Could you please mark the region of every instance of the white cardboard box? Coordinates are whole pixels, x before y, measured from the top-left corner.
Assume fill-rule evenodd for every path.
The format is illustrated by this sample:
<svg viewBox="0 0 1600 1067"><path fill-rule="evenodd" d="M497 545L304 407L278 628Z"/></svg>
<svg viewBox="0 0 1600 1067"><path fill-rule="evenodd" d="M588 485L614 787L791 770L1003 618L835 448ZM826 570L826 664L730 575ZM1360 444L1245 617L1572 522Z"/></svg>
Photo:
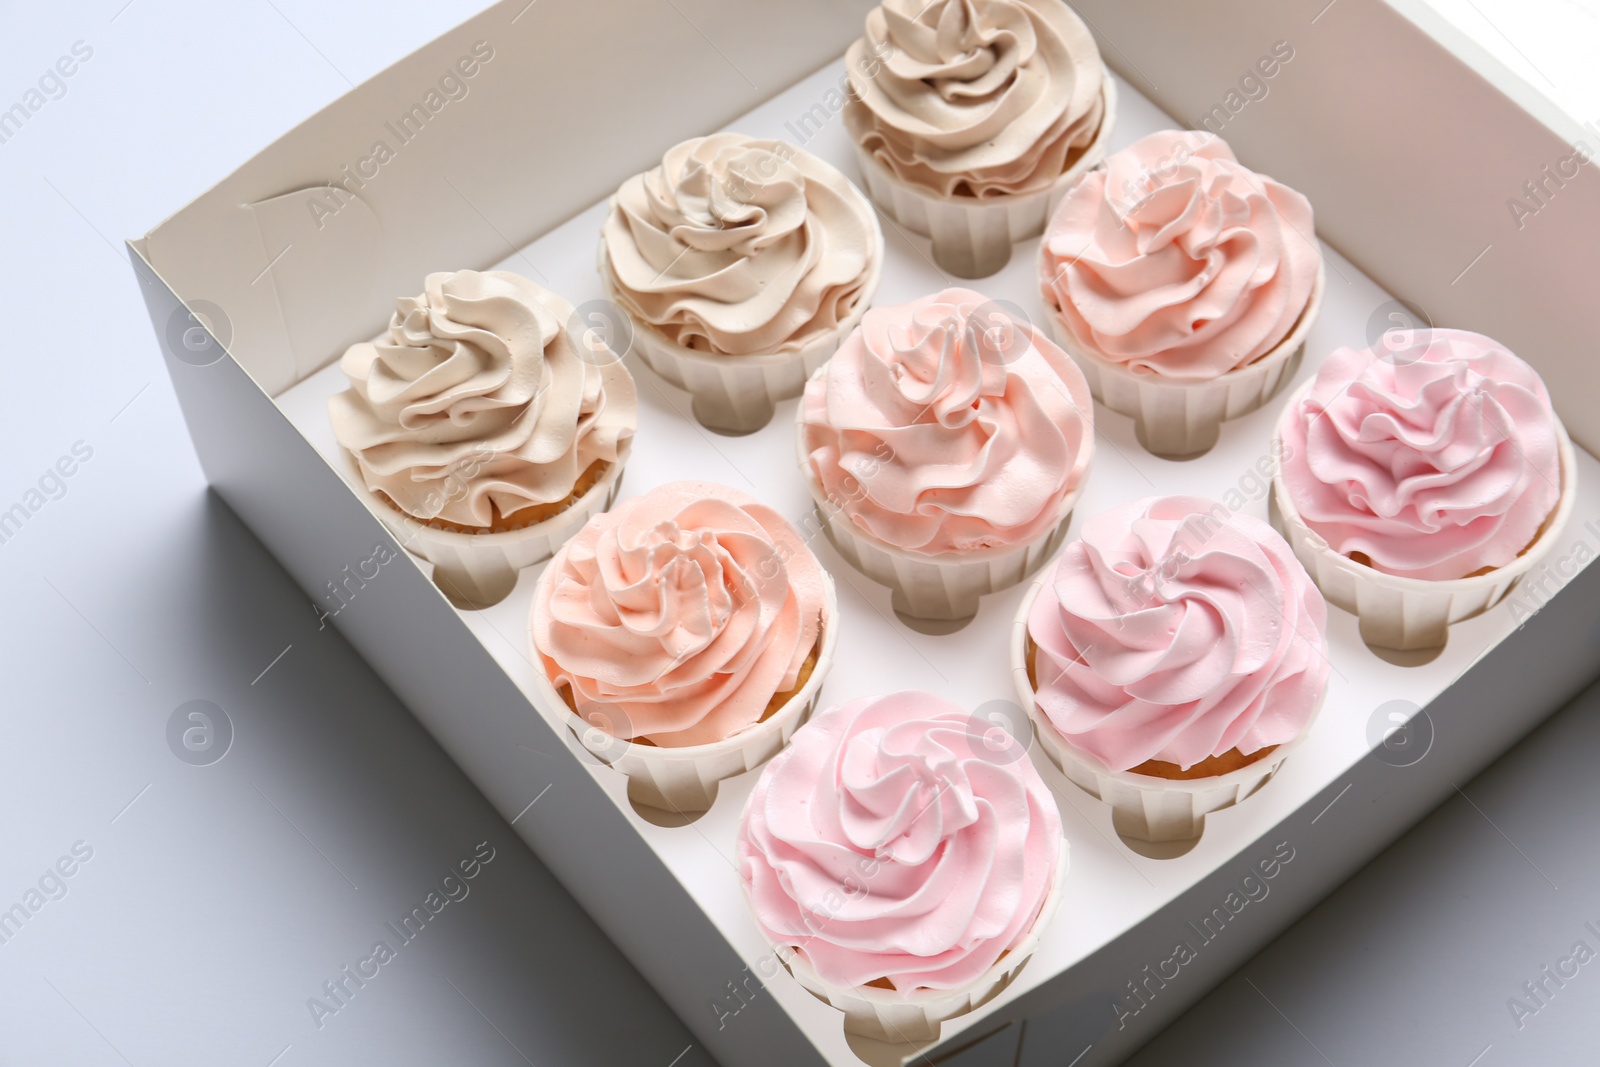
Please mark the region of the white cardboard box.
<svg viewBox="0 0 1600 1067"><path fill-rule="evenodd" d="M1565 542L1513 602L1458 627L1438 659L1408 666L1380 659L1359 642L1353 617L1332 612L1333 690L1309 740L1259 796L1216 816L1192 851L1162 859L1132 850L1111 831L1109 811L1036 760L1060 800L1074 859L1062 909L1019 981L979 1013L949 1026L929 1058L953 1063L1106 1064L1125 1056L1591 678L1600 626L1600 571L1581 567L1600 546L1600 416L1585 297L1597 272L1600 184L1588 166L1519 231L1502 201L1573 149L1379 0L1288 12L1269 0L1190 5L1094 0L1080 5L1122 81L1116 147L1174 121L1224 107L1223 132L1245 162L1306 192L1329 250L1328 300L1296 379L1302 382L1334 345L1361 344L1398 294L1438 322L1495 334L1541 370L1581 451L1579 505ZM348 343L373 335L430 270L500 266L530 275L578 303L600 295L593 258L604 197L677 140L724 126L797 141L854 174L842 121L821 121L867 4L547 2L507 0L392 67L303 124L131 248L191 431L211 482L325 611L326 586L391 539L344 478L323 405L343 383L334 362ZM778 970L747 913L730 862L734 826L754 776L730 780L710 813L690 827L659 827L637 817L616 774L581 758L529 699L526 618L535 569L500 606L458 613L403 553L331 618L723 1063L857 1063L833 1012ZM886 592L852 571L819 538L818 553L839 580L846 638L823 702L910 686L942 690L971 708L1011 695L1004 643L1022 588L987 598L978 620L956 636L924 637L894 622ZM685 418L685 397L630 359L641 386L641 428L623 494L688 475L729 482L800 519L809 499L793 466L792 401L764 432L737 440L706 435ZM1228 425L1217 450L1177 464L1143 454L1126 419L1099 408L1100 449L1079 517L1151 492L1242 492L1261 516L1266 494L1250 478L1279 405ZM886 227L890 250L877 302L897 303L946 284L925 257L926 244ZM1370 754L1375 733L1421 706L1413 734L1431 738L1422 760L1401 768ZM971 285L1039 313L1028 243L1003 273ZM1279 40L1296 52L1260 96L1232 111L1228 93ZM1245 875L1276 859L1265 897L1231 896ZM596 1025L614 1025L617 1006L596 989ZM357 195L332 199L323 187L341 181ZM1194 958L1173 964L1180 941Z"/></svg>

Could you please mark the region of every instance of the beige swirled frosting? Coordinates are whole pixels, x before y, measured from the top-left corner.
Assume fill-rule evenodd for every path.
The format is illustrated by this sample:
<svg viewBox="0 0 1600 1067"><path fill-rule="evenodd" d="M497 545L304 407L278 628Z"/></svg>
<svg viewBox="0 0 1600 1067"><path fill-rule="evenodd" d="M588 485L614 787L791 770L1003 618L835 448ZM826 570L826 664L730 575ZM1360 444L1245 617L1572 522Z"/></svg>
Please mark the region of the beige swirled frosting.
<svg viewBox="0 0 1600 1067"><path fill-rule="evenodd" d="M794 351L836 329L870 295L882 257L882 239L869 203L839 171L814 156L784 142L725 133L684 141L666 152L659 167L628 179L613 197L603 232L602 266L618 303L638 322L688 349L730 355Z"/></svg>
<svg viewBox="0 0 1600 1067"><path fill-rule="evenodd" d="M1095 138L1104 117L1104 67L1091 34L1077 14L1059 0L884 0L867 18L865 35L852 45L846 58L852 91L843 113L854 140L901 180L945 196L995 197L1046 189Z"/></svg>
<svg viewBox="0 0 1600 1067"><path fill-rule="evenodd" d="M379 339L350 346L340 363L352 386L329 400L330 417L338 442L353 455L367 487L413 517L488 529L524 508L563 502L593 465L617 462L619 446L635 432L638 411L633 380L619 359L582 357L565 328L573 309L567 301L515 273L464 271L428 274L423 295L398 299L388 330Z"/></svg>

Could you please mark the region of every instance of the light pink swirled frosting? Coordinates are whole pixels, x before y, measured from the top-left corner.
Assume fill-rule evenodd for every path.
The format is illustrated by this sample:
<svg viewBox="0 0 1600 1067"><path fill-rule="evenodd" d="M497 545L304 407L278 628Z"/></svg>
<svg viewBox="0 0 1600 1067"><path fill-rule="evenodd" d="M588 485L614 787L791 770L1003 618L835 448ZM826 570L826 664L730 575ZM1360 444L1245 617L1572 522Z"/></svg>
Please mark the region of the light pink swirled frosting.
<svg viewBox="0 0 1600 1067"><path fill-rule="evenodd" d="M739 491L713 483L684 481L661 486L593 518L556 556L537 586L530 630L534 646L553 685L570 687L579 715L623 739L643 738L662 748L709 744L735 735L762 720L774 695L789 691L818 642L826 596L826 577L810 550L783 516Z"/></svg>
<svg viewBox="0 0 1600 1067"><path fill-rule="evenodd" d="M1290 741L1306 729L1322 697L1330 668L1326 653L1326 604L1285 541L1266 523L1198 497L1140 499L1088 520L1079 539L1069 544L1029 611L1028 632L1036 649L1036 701L1063 738L1120 772L1154 759L1187 767L1236 748L1245 754Z"/></svg>
<svg viewBox="0 0 1600 1067"><path fill-rule="evenodd" d="M1042 293L1076 347L1135 372L1184 380L1209 380L1263 357L1288 336L1307 306L1322 265L1311 205L1303 195L1238 163L1226 142L1204 131L1163 131L1147 136L1111 156L1067 194L1047 226L1041 255Z"/></svg>
<svg viewBox="0 0 1600 1067"><path fill-rule="evenodd" d="M902 180L945 196L992 197L1047 189L1094 139L1104 121L1104 67L1090 31L1073 9L1057 0L885 0L867 16L865 35L852 45L847 55L851 91L843 113L854 140Z"/></svg>
<svg viewBox="0 0 1600 1067"><path fill-rule="evenodd" d="M618 303L635 319L686 349L735 355L794 351L832 332L871 296L883 254L882 239L870 204L838 170L813 155L784 142L722 133L685 141L668 150L659 166L625 181L613 197L603 230L602 265Z"/></svg>
<svg viewBox="0 0 1600 1067"><path fill-rule="evenodd" d="M527 279L507 271L428 274L423 295L399 299L388 329L380 339L351 346L340 361L351 387L329 399L330 420L339 443L353 455L368 489L381 492L412 517L483 527L526 506L559 502L571 494L579 477L595 461L617 462L621 444L633 435L637 420L636 390L630 374L619 359L584 359L566 331L572 305Z"/></svg>
<svg viewBox="0 0 1600 1067"><path fill-rule="evenodd" d="M739 836L739 869L759 927L775 946L797 952L823 980L837 987L861 986L886 977L896 990L959 988L974 981L1029 935L1052 888L1064 843L1057 804L1014 738L998 749L985 724L947 700L914 690L860 700L817 713L764 769L748 802Z"/></svg>
<svg viewBox="0 0 1600 1067"><path fill-rule="evenodd" d="M1068 356L1042 333L1001 304L969 289L951 288L907 304L871 309L820 374L809 380L799 409L803 458L825 498L878 540L904 549L933 554L1026 543L1055 528L1065 499L1085 479L1093 448L1093 405L1084 377Z"/></svg>
<svg viewBox="0 0 1600 1067"><path fill-rule="evenodd" d="M1536 371L1490 338L1466 330L1416 330L1408 345L1383 355L1347 348L1335 351L1320 369L1307 395L1284 411L1277 431L1289 452L1282 469L1283 482L1301 519L1339 554L1366 556L1363 562L1384 573L1429 580L1449 580L1510 563L1533 542L1559 500L1561 479L1559 428L1548 392Z"/></svg>

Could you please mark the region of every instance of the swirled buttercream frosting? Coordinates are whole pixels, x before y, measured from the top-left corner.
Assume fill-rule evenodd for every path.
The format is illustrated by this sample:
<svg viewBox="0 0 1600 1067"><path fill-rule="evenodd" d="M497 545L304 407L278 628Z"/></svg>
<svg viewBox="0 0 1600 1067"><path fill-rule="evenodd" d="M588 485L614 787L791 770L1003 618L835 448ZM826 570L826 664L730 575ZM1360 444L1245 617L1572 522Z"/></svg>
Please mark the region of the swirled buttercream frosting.
<svg viewBox="0 0 1600 1067"><path fill-rule="evenodd" d="M882 257L882 239L870 204L837 169L786 142L722 133L681 142L667 152L658 167L628 179L613 196L603 231L602 267L618 302L636 322L684 348L716 354L743 355L794 351L835 331L870 295Z"/></svg>
<svg viewBox="0 0 1600 1067"><path fill-rule="evenodd" d="M886 983L897 990L956 989L972 983L1030 934L1051 891L1063 842L1057 804L1014 738L997 748L982 722L946 700L919 691L849 702L815 715L763 771L748 802L739 836L739 868L759 927L777 948L800 955L822 980L840 988Z"/></svg>
<svg viewBox="0 0 1600 1067"><path fill-rule="evenodd" d="M1090 31L1071 8L1057 0L885 0L867 16L864 36L851 45L847 57L851 91L843 112L854 141L902 181L940 195L986 198L1044 190L1071 166L1096 137L1104 118L1104 67Z"/></svg>
<svg viewBox="0 0 1600 1067"><path fill-rule="evenodd" d="M951 288L907 304L870 309L820 374L808 381L800 409L802 459L829 506L841 508L855 524L879 540L902 549L933 554L1022 544L1048 533L1060 522L1063 503L1084 479L1092 452L1093 406L1084 376L1060 348L1012 310L969 289Z"/></svg>
<svg viewBox="0 0 1600 1067"><path fill-rule="evenodd" d="M387 331L378 340L351 345L340 361L351 387L329 399L330 420L339 443L353 456L366 486L412 517L488 529L528 508L562 503L593 467L619 461L619 448L635 432L637 409L634 382L619 359L583 359L565 327L573 308L568 302L516 273L469 271L428 274L422 295L399 299Z"/></svg>
<svg viewBox="0 0 1600 1067"><path fill-rule="evenodd" d="M1204 131L1164 131L1149 135L1109 157L1066 195L1046 228L1041 256L1043 299L1056 312L1074 346L1135 373L1191 381L1211 380L1265 356L1289 335L1309 303L1322 266L1311 205L1303 195L1238 163L1226 142Z"/></svg>
<svg viewBox="0 0 1600 1067"><path fill-rule="evenodd" d="M1197 497L1139 499L1085 522L1081 538L1068 544L1030 609L1027 631L1036 655L1033 666L1037 705L1061 737L1117 771L1135 770L1151 759L1186 769L1236 750L1244 756L1292 740L1306 729L1321 700L1330 668L1326 653L1326 604L1285 541L1266 523Z"/></svg>
<svg viewBox="0 0 1600 1067"><path fill-rule="evenodd" d="M1536 371L1492 339L1466 330L1417 330L1406 345L1382 354L1348 348L1337 350L1325 361L1308 392L1282 414L1278 431L1286 449L1281 478L1300 519L1337 551L1384 573L1429 580L1455 579L1509 564L1535 540L1557 504L1561 490L1560 432L1548 392Z"/></svg>
<svg viewBox="0 0 1600 1067"><path fill-rule="evenodd" d="M532 616L531 639L551 683L566 692L578 715L620 737L670 748L706 744L729 738L755 725L805 680L815 662L826 596L824 572L807 546L783 516L737 490L702 481L666 484L595 517L558 553L537 586Z"/></svg>

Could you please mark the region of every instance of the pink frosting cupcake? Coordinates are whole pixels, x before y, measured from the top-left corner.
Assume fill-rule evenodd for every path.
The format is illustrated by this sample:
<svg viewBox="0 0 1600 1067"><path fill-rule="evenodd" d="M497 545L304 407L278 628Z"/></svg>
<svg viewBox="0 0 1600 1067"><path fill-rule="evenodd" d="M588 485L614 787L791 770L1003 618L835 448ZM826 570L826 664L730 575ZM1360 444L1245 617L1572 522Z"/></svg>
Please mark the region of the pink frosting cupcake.
<svg viewBox="0 0 1600 1067"><path fill-rule="evenodd" d="M655 763L645 769L669 807L703 810L715 796L715 781L768 759L802 720L830 663L835 611L832 584L803 540L779 514L738 490L704 482L677 482L629 500L590 521L553 560L536 587L531 626L532 644L545 680L562 703L591 728L579 734L602 759L630 774L625 758ZM675 759L686 774L696 757L717 757L678 792L657 765ZM744 763L728 764L728 752L744 752Z"/></svg>
<svg viewBox="0 0 1600 1067"><path fill-rule="evenodd" d="M1083 366L1098 400L1141 421L1143 436L1157 431L1156 422L1179 422L1161 432L1214 441L1221 422L1257 408L1279 387L1320 303L1323 266L1311 206L1303 195L1238 163L1225 141L1201 131L1165 131L1147 136L1112 156L1070 191L1052 217L1040 250L1040 288L1058 338ZM1151 407L1167 397L1214 397L1185 422L1180 408L1155 410Z"/></svg>
<svg viewBox="0 0 1600 1067"><path fill-rule="evenodd" d="M846 1029L891 1040L919 1040L936 1034L939 1022L984 1003L1023 966L1054 907L1067 853L1056 803L1016 740L996 732L946 699L907 690L880 698L859 699L817 714L763 772L746 807L739 838L739 867L758 925L802 984L847 1012Z"/></svg>
<svg viewBox="0 0 1600 1067"><path fill-rule="evenodd" d="M1306 393L1285 409L1279 431L1285 449L1283 479L1298 516L1336 551L1385 573L1431 580L1451 580L1509 564L1533 543L1561 496L1560 432L1545 384L1531 367L1488 337L1464 330L1418 330L1410 347L1385 357L1345 347L1331 354Z"/></svg>
<svg viewBox="0 0 1600 1067"><path fill-rule="evenodd" d="M871 310L825 368L809 381L799 411L801 465L823 519L842 554L870 576L894 589L897 609L916 618L964 618L976 613L979 595L1018 583L1058 545L1093 456L1093 408L1083 375L1055 344L1004 306L968 289L951 288L910 303Z"/></svg>
<svg viewBox="0 0 1600 1067"><path fill-rule="evenodd" d="M1304 735L1320 706L1329 676L1325 602L1282 538L1265 523L1199 497L1171 497L1137 500L1089 520L1023 609L1013 667L1046 748L1074 781L1117 806L1119 791L1126 792L1135 834L1154 838L1197 835L1206 811L1185 794L1171 824L1140 823L1153 812L1145 793L1172 793L1176 784L1193 782L1210 791L1226 775L1239 780L1239 791L1221 797L1230 805L1272 775L1292 742Z"/></svg>
<svg viewBox="0 0 1600 1067"><path fill-rule="evenodd" d="M1566 436L1538 373L1489 337L1461 330L1416 330L1408 346L1392 353L1338 349L1286 408L1276 428L1283 458L1275 482L1276 518L1328 598L1359 615L1368 642L1393 647L1424 647L1444 643L1446 625L1490 607L1551 543L1564 518L1573 474Z"/></svg>

